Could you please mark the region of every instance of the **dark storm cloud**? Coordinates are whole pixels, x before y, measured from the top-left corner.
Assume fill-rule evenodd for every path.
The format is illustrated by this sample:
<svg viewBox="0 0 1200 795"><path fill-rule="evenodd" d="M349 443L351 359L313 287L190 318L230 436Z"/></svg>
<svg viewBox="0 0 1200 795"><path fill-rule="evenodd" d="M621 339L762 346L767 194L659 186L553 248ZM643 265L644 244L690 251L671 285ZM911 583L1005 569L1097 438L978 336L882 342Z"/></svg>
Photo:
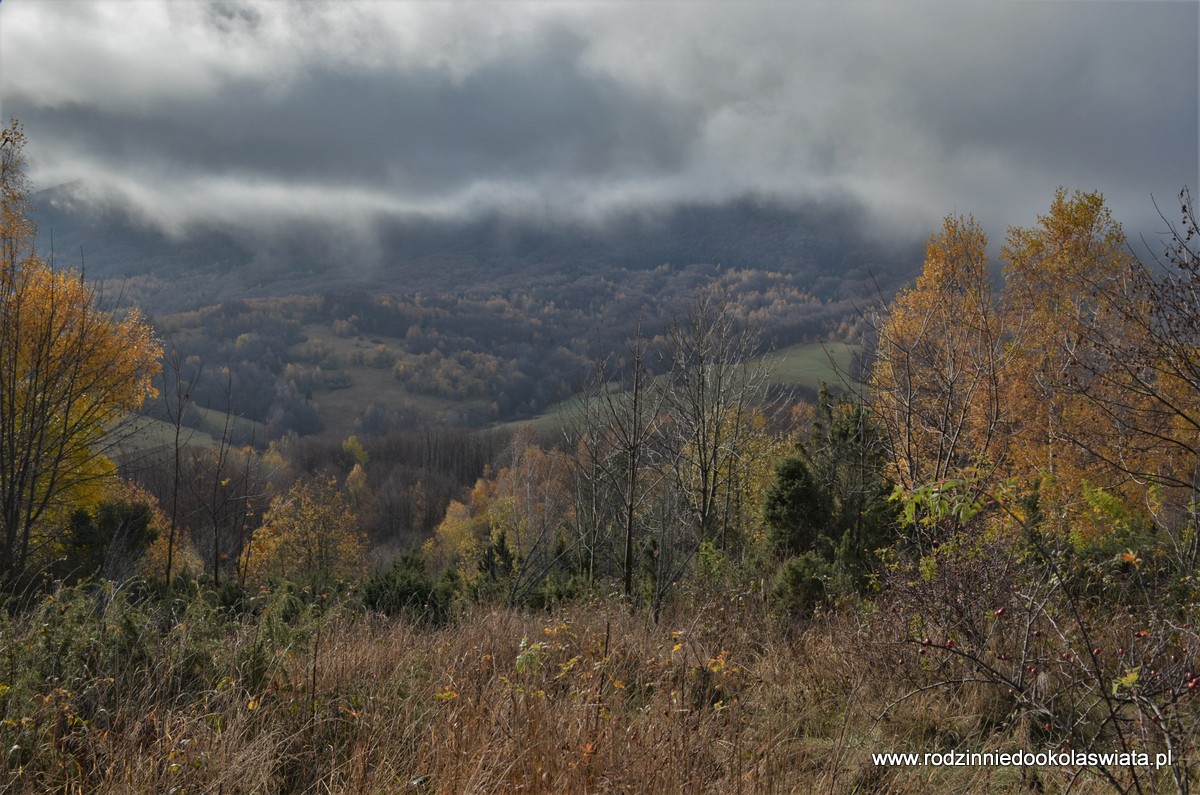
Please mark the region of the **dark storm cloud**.
<svg viewBox="0 0 1200 795"><path fill-rule="evenodd" d="M1150 195L1169 200L1181 185L1197 183L1197 57L1200 9L1195 3L1148 2L528 4L177 2L161 0L37 3L6 0L0 13L0 91L4 114L20 116L30 132L34 177L41 184L79 180L96 201L121 201L170 231L200 222L253 226L312 218L366 231L374 219L418 216L452 218L495 213L534 219L595 219L698 202L721 204L752 194L787 201L853 199L896 228L926 228L948 211L974 212L992 228L1033 221L1057 185L1104 191L1117 214L1139 227L1151 219Z"/></svg>
<svg viewBox="0 0 1200 795"><path fill-rule="evenodd" d="M185 101L160 100L151 116L136 116L80 104L28 109L25 118L29 127L59 131L55 135L71 147L130 169L234 176L249 180L277 180L330 185L355 184L371 189L437 195L459 190L477 180L513 180L660 174L682 168L694 122L678 109L651 100L602 76L581 74L577 59L578 45L572 37L560 36L534 49L487 64L458 82L441 75L361 73L316 69L297 78L285 95L276 95L265 85L244 81L228 86L220 95Z"/></svg>

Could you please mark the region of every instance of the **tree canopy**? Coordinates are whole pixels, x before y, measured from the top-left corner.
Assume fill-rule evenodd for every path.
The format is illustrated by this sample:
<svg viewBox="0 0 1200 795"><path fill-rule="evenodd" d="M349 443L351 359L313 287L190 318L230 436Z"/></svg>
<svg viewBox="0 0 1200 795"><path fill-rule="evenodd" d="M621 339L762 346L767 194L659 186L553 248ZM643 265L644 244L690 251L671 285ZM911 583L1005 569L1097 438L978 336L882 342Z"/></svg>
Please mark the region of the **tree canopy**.
<svg viewBox="0 0 1200 795"><path fill-rule="evenodd" d="M151 329L136 310L117 312L102 307L97 290L73 270L61 270L39 255L35 246L36 225L30 219L22 150L26 139L16 123L0 133L0 564L5 584L22 578L31 562L54 554L71 510L97 501L99 491L115 469L104 454L122 434L123 420L154 392L151 381L158 368L161 351Z"/></svg>
<svg viewBox="0 0 1200 795"><path fill-rule="evenodd" d="M297 481L288 492L275 498L264 515L262 524L242 551L243 567L251 580L290 580L307 583L318 588L331 586L337 579L354 577L365 569L366 538L358 528L358 519L347 498L335 479L318 477L308 481Z"/></svg>
<svg viewBox="0 0 1200 795"><path fill-rule="evenodd" d="M1057 526L1085 532L1089 495L1101 491L1153 512L1166 502L1186 503L1197 484L1195 458L1200 398L1194 380L1196 305L1186 300L1196 263L1187 238L1179 235L1161 268L1147 265L1134 256L1100 194L1057 190L1047 213L1032 226L1011 228L1000 253L1002 289L993 297L984 236L971 219L949 218L929 243L924 270L915 287L899 295L877 326L880 344L871 377L871 408L888 437L895 478L909 490L968 473L982 485L1011 478L1038 493L1044 514ZM1183 206L1185 231L1190 218L1186 195Z"/></svg>

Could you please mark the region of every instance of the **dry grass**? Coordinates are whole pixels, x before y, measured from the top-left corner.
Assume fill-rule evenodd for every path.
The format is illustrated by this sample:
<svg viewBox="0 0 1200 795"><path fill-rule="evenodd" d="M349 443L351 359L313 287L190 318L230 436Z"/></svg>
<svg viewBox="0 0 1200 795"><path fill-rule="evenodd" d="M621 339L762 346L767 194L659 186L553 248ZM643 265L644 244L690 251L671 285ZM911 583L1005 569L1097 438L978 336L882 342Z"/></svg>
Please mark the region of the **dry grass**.
<svg viewBox="0 0 1200 795"><path fill-rule="evenodd" d="M109 633L145 633L119 657L79 663L96 649L71 648L50 676L64 631L54 623L86 609L81 597L61 596L55 605L5 625L1 655L37 662L42 671L9 672L0 734L9 757L7 792L437 793L712 792L724 793L992 791L1065 790L1068 776L999 769L878 768L870 760L871 751L1013 748L1015 733L994 735L985 720L986 692L930 690L887 710L909 685L888 670L890 647L877 644L851 610L800 627L778 623L755 601L727 600L666 614L658 625L614 602L579 606L551 614L475 607L449 628L421 629L402 622L274 598L251 619L216 618L195 607L172 622L135 628L144 606L106 607L99 623L78 614L75 630L106 626ZM1071 791L1099 789L1099 781L1084 778Z"/></svg>

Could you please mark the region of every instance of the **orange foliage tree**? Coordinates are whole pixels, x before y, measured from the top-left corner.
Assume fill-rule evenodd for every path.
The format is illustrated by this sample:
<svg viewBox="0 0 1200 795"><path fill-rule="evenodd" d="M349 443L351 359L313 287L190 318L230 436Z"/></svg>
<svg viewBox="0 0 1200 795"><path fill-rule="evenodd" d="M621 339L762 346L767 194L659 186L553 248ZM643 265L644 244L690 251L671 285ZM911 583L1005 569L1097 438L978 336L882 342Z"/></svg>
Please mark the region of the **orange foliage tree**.
<svg viewBox="0 0 1200 795"><path fill-rule="evenodd" d="M1116 372L1124 364L1102 353L1095 344L1102 340L1132 339L1151 314L1148 304L1117 299L1134 297L1128 291L1140 266L1099 193L1069 193L1059 188L1048 212L1032 227L1010 229L1001 256L1004 263L1004 302L1009 321L1008 340L1014 363L1005 391L1005 401L1021 421L1014 426L1010 447L1013 473L1039 485L1045 516L1058 524L1077 517L1088 489L1126 491L1136 486L1114 461L1132 455L1148 441L1145 431L1113 424L1103 405L1125 391ZM1136 360L1142 357L1131 349L1127 353Z"/></svg>
<svg viewBox="0 0 1200 795"><path fill-rule="evenodd" d="M1038 492L1040 512L1053 528L1104 533L1107 517L1094 515L1096 502L1114 500L1163 524L1167 505L1178 515L1193 510L1200 449L1200 365L1200 312L1196 300L1200 268L1191 240L1198 234L1185 192L1183 230L1174 234L1163 268L1149 267L1135 257L1100 194L1057 190L1049 211L1031 227L1011 227L1002 251L1003 289L993 296L986 258L986 239L973 221L950 218L929 243L924 270L915 287L899 295L877 326L879 342L871 377L871 406L888 435L898 481L908 490L964 476L983 490L1006 478Z"/></svg>
<svg viewBox="0 0 1200 795"><path fill-rule="evenodd" d="M973 218L946 217L942 230L929 238L924 269L915 287L899 294L878 328L879 336L875 363L870 380L876 419L889 441L895 481L908 488L941 479L971 466L993 468L1003 460L1008 418L1001 398L1003 378L1011 363L1004 342L1004 321L992 291L987 259L987 237Z"/></svg>
<svg viewBox="0 0 1200 795"><path fill-rule="evenodd" d="M104 455L130 426L122 421L154 392L151 383L161 352L149 326L134 309L120 314L102 309L95 289L74 272L55 270L35 252L36 227L29 217L22 154L25 138L15 123L0 133L0 568L0 580L9 585L26 574L31 562L53 554L65 517L73 507L94 499L101 484L113 476L114 468Z"/></svg>

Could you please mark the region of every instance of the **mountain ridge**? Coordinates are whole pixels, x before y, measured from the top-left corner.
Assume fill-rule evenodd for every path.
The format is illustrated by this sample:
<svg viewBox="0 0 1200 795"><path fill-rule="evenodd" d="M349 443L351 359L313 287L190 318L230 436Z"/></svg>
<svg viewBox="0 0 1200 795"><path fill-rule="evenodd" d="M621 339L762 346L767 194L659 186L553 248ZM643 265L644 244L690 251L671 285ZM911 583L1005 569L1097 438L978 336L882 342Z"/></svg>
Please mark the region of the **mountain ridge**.
<svg viewBox="0 0 1200 795"><path fill-rule="evenodd" d="M350 289L483 295L539 282L549 275L649 269L663 265L717 264L732 268L751 267L799 275L815 295L832 299L861 294L866 286L890 287L915 272L922 257L918 241L884 241L871 237L862 209L847 204L794 206L763 196L746 196L730 204L687 204L654 214L630 212L602 223L548 223L490 214L459 222L420 218L384 218L355 234L331 225L291 223L256 230L197 225L170 235L114 203L95 200L87 185L77 180L40 191L30 197L42 252L53 251L59 264L84 269L91 278L122 284L123 299L152 311L180 311L236 298L312 294Z"/></svg>

